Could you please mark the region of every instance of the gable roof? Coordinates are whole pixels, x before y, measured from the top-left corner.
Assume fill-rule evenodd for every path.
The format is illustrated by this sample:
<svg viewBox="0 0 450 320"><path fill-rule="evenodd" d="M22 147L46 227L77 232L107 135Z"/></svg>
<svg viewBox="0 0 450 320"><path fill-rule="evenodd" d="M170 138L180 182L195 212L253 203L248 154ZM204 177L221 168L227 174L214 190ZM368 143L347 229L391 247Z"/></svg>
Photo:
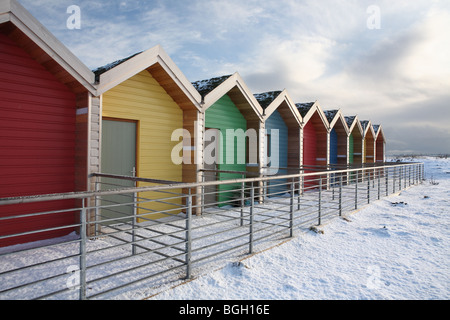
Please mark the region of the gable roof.
<svg viewBox="0 0 450 320"><path fill-rule="evenodd" d="M304 127L315 113L317 112L317 113L327 131L329 127L328 121L317 100L316 102L298 103L295 104L299 112L302 117L302 127Z"/></svg>
<svg viewBox="0 0 450 320"><path fill-rule="evenodd" d="M218 100L225 95L228 95L233 102L244 116L247 119L257 119L262 122L263 116L263 110L262 108L237 71L233 74L193 82L193 86L200 90L202 99L201 103L202 105L202 110L205 111L210 107Z"/></svg>
<svg viewBox="0 0 450 320"><path fill-rule="evenodd" d="M377 140L379 136L382 136L383 140L385 140L385 137L383 129L381 124L379 125L373 125L373 128L375 132L375 139Z"/></svg>
<svg viewBox="0 0 450 320"><path fill-rule="evenodd" d="M263 109L265 111L270 104L280 95L282 91L271 91L267 92L257 94L254 94L255 97Z"/></svg>
<svg viewBox="0 0 450 320"><path fill-rule="evenodd" d="M225 81L230 77L233 75L226 75L224 76L214 77L214 78L196 81L191 83L193 84L193 85L203 98L212 91Z"/></svg>
<svg viewBox="0 0 450 320"><path fill-rule="evenodd" d="M302 118L295 105L286 90L280 91L271 91L254 95L260 104L264 111L263 117L265 121L277 110L281 116L283 120L288 127L293 127L291 126L300 127L302 120Z"/></svg>
<svg viewBox="0 0 450 320"><path fill-rule="evenodd" d="M349 135L353 133L354 128L357 127L361 137L363 136L364 132L360 122L357 115L353 116L346 116L344 117L347 123L347 124L349 131Z"/></svg>
<svg viewBox="0 0 450 320"><path fill-rule="evenodd" d="M23 7L15 0L2 0L0 3L0 30L11 37L26 51L36 60L49 70L53 75L75 92L79 92L87 90L95 95L96 89L94 77L94 73L86 66L46 28Z"/></svg>
<svg viewBox="0 0 450 320"><path fill-rule="evenodd" d="M298 110L302 117L304 117L306 116L308 112L312 107L315 103L316 102L307 102L305 103L297 103L295 104Z"/></svg>
<svg viewBox="0 0 450 320"><path fill-rule="evenodd" d="M370 120L362 120L360 121L363 131L363 137L365 138L366 136L369 132L370 131L374 139L375 139L375 133L372 125Z"/></svg>
<svg viewBox="0 0 450 320"><path fill-rule="evenodd" d="M339 110L323 110L324 113L327 119L329 124L331 124L331 123L335 118L338 113Z"/></svg>
<svg viewBox="0 0 450 320"><path fill-rule="evenodd" d="M117 60L108 64L97 68L93 70L93 71L95 75L95 81L98 83L101 75L102 74L112 69L122 63L128 60L141 53L143 52L141 51L130 56L122 59Z"/></svg>
<svg viewBox="0 0 450 320"><path fill-rule="evenodd" d="M340 121L344 130L344 132L347 136L349 133L349 129L346 121L340 109L336 110L328 110L324 111L324 113L327 118L329 125L329 130L332 130L339 121ZM343 129L339 129L340 132Z"/></svg>
<svg viewBox="0 0 450 320"><path fill-rule="evenodd" d="M182 109L186 109L195 107L197 110L201 110L200 102L201 98L198 92L188 80L163 49L160 44L145 51L140 52L98 68L94 70L96 78L98 81L98 89L97 94L100 95L142 71L147 70L158 82Z"/></svg>

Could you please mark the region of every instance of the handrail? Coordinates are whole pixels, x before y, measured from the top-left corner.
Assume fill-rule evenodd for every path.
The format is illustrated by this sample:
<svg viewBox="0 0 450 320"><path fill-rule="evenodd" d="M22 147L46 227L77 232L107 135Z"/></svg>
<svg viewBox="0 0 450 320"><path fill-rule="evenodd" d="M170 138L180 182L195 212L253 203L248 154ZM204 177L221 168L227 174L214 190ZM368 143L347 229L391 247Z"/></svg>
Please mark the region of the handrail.
<svg viewBox="0 0 450 320"><path fill-rule="evenodd" d="M138 182L158 183L161 184L172 184L183 183L181 182L166 180L148 178L144 178L138 177L128 176L113 174L97 173L93 173L92 176L101 177L112 178L126 180Z"/></svg>
<svg viewBox="0 0 450 320"><path fill-rule="evenodd" d="M226 184L247 183L259 182L273 180L295 178L330 174L330 171L319 171L321 172L304 173L275 176L262 176L255 178L241 178L217 181L191 182L175 182L164 185L155 186L133 187L129 187L113 189L93 191L85 191L62 193L49 194L26 196L0 198L0 206L4 205L30 203L34 202L45 201L65 200L72 199L81 199L98 196L114 195L126 193L133 193L157 191L163 190L178 189L182 188L185 189L200 187ZM391 165L376 167L369 167L340 170L333 170L333 174L364 171L372 170L376 168L387 168L396 167L400 165L412 165L421 164L420 162L412 163L396 163Z"/></svg>

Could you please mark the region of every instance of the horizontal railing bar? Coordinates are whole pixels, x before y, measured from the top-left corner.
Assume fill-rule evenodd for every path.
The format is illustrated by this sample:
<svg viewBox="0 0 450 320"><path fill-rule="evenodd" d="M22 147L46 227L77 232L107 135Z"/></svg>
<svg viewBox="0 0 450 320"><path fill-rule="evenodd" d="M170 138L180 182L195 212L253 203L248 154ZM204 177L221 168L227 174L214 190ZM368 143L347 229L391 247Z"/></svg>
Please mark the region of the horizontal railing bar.
<svg viewBox="0 0 450 320"><path fill-rule="evenodd" d="M166 273L179 269L185 265L179 265L181 266L177 266L171 267L166 269L142 278L139 278L135 280L128 282L125 284L117 286L89 296L88 298L92 299L92 298L96 297L127 287L134 284L163 274ZM141 266L145 268L148 264L146 265ZM163 260L157 262L161 262L167 259L163 259Z"/></svg>
<svg viewBox="0 0 450 320"><path fill-rule="evenodd" d="M19 233L12 234L3 236L0 236L0 240L3 239L11 238L20 236L29 235L33 234L46 232L65 229L71 228L78 227L81 225L79 224L74 224L72 225L68 225L57 227L47 228L43 229L35 230Z"/></svg>
<svg viewBox="0 0 450 320"><path fill-rule="evenodd" d="M163 268L160 272L149 271L150 275L131 281L121 284L89 296L89 298L96 297L162 274L185 267L190 271L190 265L248 246L252 253L252 245L270 238L275 238L284 233L293 235L293 229L322 222L366 206L371 202L419 183L423 172L423 164L415 163L396 163L392 165L372 165L356 169L336 170L339 166L330 166L328 171L302 173L291 175L264 176L264 174L256 173L257 178L239 178L222 181L211 181L199 183L179 183L175 185L136 187L80 193L90 196L72 199L83 199L95 196L97 202L101 196L116 194L121 195L142 192L157 192L171 194L165 190L182 189L191 189L195 193L173 193L169 197L151 199L135 196L128 204L118 203L107 205L89 206L77 209L86 214L93 214L95 209L96 218L101 217L103 208L112 211L116 208L128 206L146 212L109 219L86 221L84 225L98 225L124 220L121 224L104 226L112 231L69 241L73 244L79 244L86 239L102 238L108 246L87 251L87 257L93 257L90 265L84 265L84 270L90 271L103 266L121 262L133 257L144 257L153 261L137 265L133 263L130 267L111 268L112 274L103 274L94 279L84 282L84 286L114 277L136 271L149 266L156 270ZM210 194L225 193L223 200L212 203L203 203L203 199L192 203L192 196L198 197L196 188L223 185L231 185L231 190L219 190ZM80 245L80 253L28 265L2 272L0 276L9 275L42 266L82 257L83 252ZM8 292L49 281L67 274L63 273L44 278L38 279L0 292ZM6 235L13 237L29 233L35 233L82 226L79 224L38 230L20 234ZM201 217L211 217L211 220L191 220L192 208L202 208ZM130 252L125 251L116 257L100 253L111 249L113 253L119 248L130 248ZM163 211L144 207L159 203L175 207ZM45 246L0 254L6 256L42 248ZM68 288L43 295L38 298L45 298L68 291ZM169 260L180 265L171 268L159 264ZM152 218L153 213L167 216L167 220L161 221ZM3 200L25 200L26 196L0 199L0 207ZM76 209L66 209L56 213L72 212ZM185 204L176 200L168 200L186 198ZM139 223L131 222L132 218L141 219ZM254 198L248 195L250 190L254 190ZM69 243L63 242L54 245L63 245ZM68 194L54 194L49 196L66 195ZM241 207L242 199L246 205ZM290 182L276 181L284 179ZM292 194L292 185L296 191ZM249 206L246 201L252 202ZM163 258L155 260L159 256Z"/></svg>
<svg viewBox="0 0 450 320"><path fill-rule="evenodd" d="M180 183L182 182L175 181L158 179L148 178L144 178L129 176L119 175L115 174L97 173L93 173L92 175L96 177L101 177L118 179L139 182L157 183L162 184L175 184Z"/></svg>
<svg viewBox="0 0 450 320"><path fill-rule="evenodd" d="M320 175L326 176L328 172L321 172L317 173L306 173L290 175L286 175L273 177L242 178L218 181L182 183L170 184L160 186L142 187L136 187L96 191L91 191L75 192L52 194L17 197L0 198L0 205L14 204L27 203L41 201L46 201L70 199L80 199L98 196L113 195L124 193L145 192L184 188L191 188L203 186L212 186L225 184L257 182L280 179L281 178L293 178L306 177ZM355 168L357 169L338 170L333 172L335 173L359 171L365 172L366 171L373 170L373 168ZM383 168L387 168L399 166L399 164L395 165L384 166ZM405 164L406 166L411 165L416 165L416 163L409 164Z"/></svg>

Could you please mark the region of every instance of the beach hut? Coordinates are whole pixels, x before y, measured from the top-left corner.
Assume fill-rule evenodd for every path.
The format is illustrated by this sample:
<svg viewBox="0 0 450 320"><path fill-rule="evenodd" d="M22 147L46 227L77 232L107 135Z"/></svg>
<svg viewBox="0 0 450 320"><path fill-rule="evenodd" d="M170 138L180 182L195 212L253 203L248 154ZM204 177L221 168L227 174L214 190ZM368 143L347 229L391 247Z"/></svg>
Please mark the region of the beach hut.
<svg viewBox="0 0 450 320"><path fill-rule="evenodd" d="M3 0L0 4L0 189L0 198L80 191L86 190L88 182L88 108L90 99L96 90L94 83L94 74L40 23L15 0ZM54 229L59 227L73 225L79 222L78 212L62 211L58 213L4 220L0 224L0 246L34 241L62 236L77 230L73 227ZM77 206L76 201L70 200L14 205L0 206L0 217L5 217L63 210L68 210ZM15 233L24 234L17 237L7 237Z"/></svg>
<svg viewBox="0 0 450 320"><path fill-rule="evenodd" d="M343 115L340 110L328 110L324 112L329 124L329 160L328 164L332 167L330 168L345 169L348 163L348 136L349 132L347 124Z"/></svg>
<svg viewBox="0 0 450 320"><path fill-rule="evenodd" d="M385 162L385 148L386 142L384 132L382 126L383 125L373 125L373 126L375 133L375 161L378 163L382 162L381 163Z"/></svg>
<svg viewBox="0 0 450 320"><path fill-rule="evenodd" d="M346 123L349 129L348 136L348 162L350 166L359 166L362 164L363 148L363 130L360 122L357 116L345 116Z"/></svg>
<svg viewBox="0 0 450 320"><path fill-rule="evenodd" d="M267 167L265 174L270 175L276 175L274 174L284 175L298 172L300 165L300 133L301 117L294 103L288 94L286 90L281 91L274 91L257 94L254 95L264 111L263 117L265 125L265 151L266 161L264 162ZM283 192L288 188L286 180L277 180L269 181L268 195L278 195ZM287 170L288 167L292 169L298 169L295 171Z"/></svg>
<svg viewBox="0 0 450 320"><path fill-rule="evenodd" d="M318 102L303 103L296 103L296 106L302 118L301 135L301 148L302 152L301 163L305 173L307 173L326 170L329 155L328 140L328 122ZM312 184L318 184L313 175L308 178L306 178L304 182L305 188L311 187Z"/></svg>
<svg viewBox="0 0 450 320"><path fill-rule="evenodd" d="M259 176L263 158L262 141L260 131L264 130L263 123L263 110L238 73L194 82L194 86L202 96L202 110L204 118L201 125L203 144L204 145L202 158L203 171L203 177L204 181L217 180L221 181L229 179L245 177L245 172L254 172L255 176ZM221 185L217 188L205 188L204 204L219 203L220 206L225 205L236 196L236 185L232 184ZM235 173L224 172L233 170Z"/></svg>
<svg viewBox="0 0 450 320"><path fill-rule="evenodd" d="M100 150L99 154L100 171L104 173L153 179L159 184L179 182L197 182L197 164L196 153L198 149L196 135L197 124L200 111L200 95L162 48L158 45L152 48L94 70L98 84L98 93L101 103L100 121L101 133L99 137ZM138 213L142 219L156 219L167 213L175 214L179 212L178 208L182 203L181 198L166 201L172 204L160 202L140 205ZM117 210L102 210L102 219L115 222L124 221L120 219L132 213L133 208L124 206ZM102 178L103 188L124 187L134 186L132 181ZM125 196L115 196L107 198L104 203L131 202ZM153 199L164 197L160 194L147 192L138 194L139 199ZM139 182L137 186L146 186L152 184Z"/></svg>
<svg viewBox="0 0 450 320"><path fill-rule="evenodd" d="M362 120L364 121L360 121L363 131L363 163L374 163L375 159L375 133L372 125L370 120Z"/></svg>

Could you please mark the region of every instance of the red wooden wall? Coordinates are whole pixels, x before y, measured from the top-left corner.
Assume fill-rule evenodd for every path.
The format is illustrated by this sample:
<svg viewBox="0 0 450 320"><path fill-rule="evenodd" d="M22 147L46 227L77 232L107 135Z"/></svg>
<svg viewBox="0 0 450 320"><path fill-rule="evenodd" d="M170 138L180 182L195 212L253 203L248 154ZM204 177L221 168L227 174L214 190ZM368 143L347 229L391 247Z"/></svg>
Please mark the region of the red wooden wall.
<svg viewBox="0 0 450 320"><path fill-rule="evenodd" d="M75 95L48 71L5 35L0 32L0 198L9 197L74 191L75 170L76 106ZM0 221L0 236L75 223L75 213L71 213L53 214L38 218L20 218ZM49 202L40 204L31 204L0 206L0 217L24 214L36 211L56 210L73 207L74 201ZM75 229L67 229L11 238L0 239L0 247L13 244L38 240L67 234Z"/></svg>
<svg viewBox="0 0 450 320"><path fill-rule="evenodd" d="M309 121L303 129L303 164L307 169L305 169L305 173L309 173L314 171L308 169L308 166L316 166L317 150L317 140L316 131L312 121ZM316 183L312 180L316 178L313 176L305 177L304 184L305 188L311 187L311 186Z"/></svg>
<svg viewBox="0 0 450 320"><path fill-rule="evenodd" d="M376 140L376 162L383 162L384 158L384 140L382 136L379 136Z"/></svg>
<svg viewBox="0 0 450 320"><path fill-rule="evenodd" d="M317 149L316 150L317 145L316 132L314 126L312 122L308 122L304 128L303 131L303 163L305 166L312 165L316 165Z"/></svg>

